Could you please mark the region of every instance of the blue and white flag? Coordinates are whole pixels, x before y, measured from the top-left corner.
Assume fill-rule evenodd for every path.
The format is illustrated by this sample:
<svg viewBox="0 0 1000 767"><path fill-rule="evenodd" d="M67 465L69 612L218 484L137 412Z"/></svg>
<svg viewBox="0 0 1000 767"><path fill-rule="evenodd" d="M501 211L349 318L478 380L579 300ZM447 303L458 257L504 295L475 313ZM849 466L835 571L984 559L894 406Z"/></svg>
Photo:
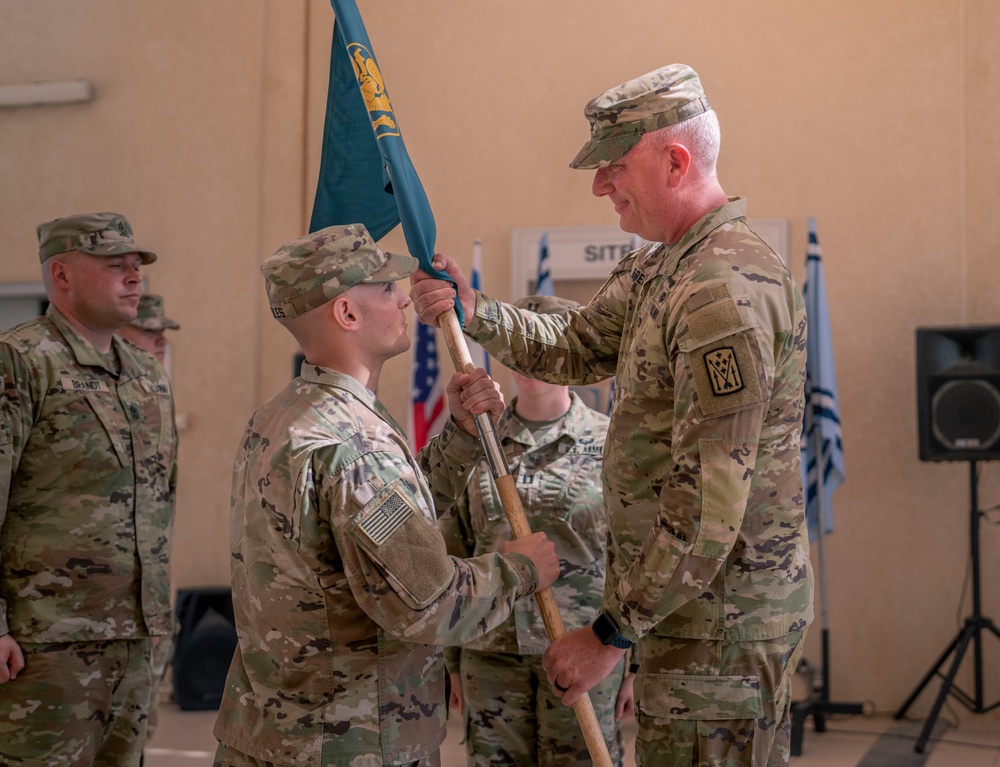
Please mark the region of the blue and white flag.
<svg viewBox="0 0 1000 767"><path fill-rule="evenodd" d="M554 296L554 286L549 267L549 245L547 232L543 232L539 244L539 254L534 291L534 295L539 295Z"/></svg>
<svg viewBox="0 0 1000 767"><path fill-rule="evenodd" d="M482 269L481 260L482 245L480 239L475 239L473 246L473 259L470 284L474 290L482 290L482 280L481 273ZM474 367L485 369L487 373L490 373L490 360L489 356L483 348L477 343L467 338L467 345Z"/></svg>
<svg viewBox="0 0 1000 767"><path fill-rule="evenodd" d="M821 507L824 521L824 532L833 532L833 521L831 499L832 493L844 482L845 476L841 429L829 315L820 249L816 232L815 220L810 216L808 223L808 238L806 276L803 292L808 328L804 423L802 439L802 464L803 482L806 494L806 514L811 540L818 535ZM822 483L822 498L818 490Z"/></svg>

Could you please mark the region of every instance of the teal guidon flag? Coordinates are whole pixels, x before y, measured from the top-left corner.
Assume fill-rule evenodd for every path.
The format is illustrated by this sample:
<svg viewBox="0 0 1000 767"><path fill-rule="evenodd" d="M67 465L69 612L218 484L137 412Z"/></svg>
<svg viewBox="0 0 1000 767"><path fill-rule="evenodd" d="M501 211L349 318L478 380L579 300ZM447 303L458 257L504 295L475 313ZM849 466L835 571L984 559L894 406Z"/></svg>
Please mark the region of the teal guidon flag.
<svg viewBox="0 0 1000 767"><path fill-rule="evenodd" d="M395 113L364 24L354 0L330 0L335 16L326 113L319 176L310 225L310 232L332 225L363 223L375 240L379 240L401 222L409 253L419 261L423 271L449 280L447 275L433 269L431 262L435 251L436 225L427 196L407 152ZM456 302L459 319L463 320L461 306Z"/></svg>

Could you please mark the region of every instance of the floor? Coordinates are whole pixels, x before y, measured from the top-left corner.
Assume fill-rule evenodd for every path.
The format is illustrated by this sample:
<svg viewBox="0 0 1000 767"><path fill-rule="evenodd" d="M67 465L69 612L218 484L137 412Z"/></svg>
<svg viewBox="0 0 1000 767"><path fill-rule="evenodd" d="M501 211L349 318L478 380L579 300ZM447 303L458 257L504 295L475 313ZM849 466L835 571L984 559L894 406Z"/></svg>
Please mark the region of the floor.
<svg viewBox="0 0 1000 767"><path fill-rule="evenodd" d="M791 767L1000 767L1000 708L981 714L973 714L957 703L948 702L938 718L934 735L922 754L914 753L913 746L922 728L921 721L896 722L889 713L828 718L825 733L814 732L810 721L803 734L802 754L791 759ZM145 767L210 767L216 743L212 733L216 712L181 711L174 703L164 701L160 709L160 722L145 755ZM442 767L465 767L464 749L459 742L462 733L453 719L442 752ZM629 755L625 767L636 767L631 753L635 735L634 722L626 728Z"/></svg>

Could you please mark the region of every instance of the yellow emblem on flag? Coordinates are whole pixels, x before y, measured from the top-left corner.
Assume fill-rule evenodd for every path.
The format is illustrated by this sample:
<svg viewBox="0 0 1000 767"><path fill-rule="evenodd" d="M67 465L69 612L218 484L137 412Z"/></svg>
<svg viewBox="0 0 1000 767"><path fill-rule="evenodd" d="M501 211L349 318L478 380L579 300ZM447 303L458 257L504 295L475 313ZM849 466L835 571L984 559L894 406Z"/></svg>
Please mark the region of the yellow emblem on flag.
<svg viewBox="0 0 1000 767"><path fill-rule="evenodd" d="M349 43L347 48L359 86L372 122L372 126L377 139L391 135L396 136L400 135L394 116L390 101L385 89L383 78L372 54L361 43Z"/></svg>
<svg viewBox="0 0 1000 767"><path fill-rule="evenodd" d="M733 347L720 347L705 354L704 359L710 380L713 393L717 396L722 396L732 394L740 391L745 387Z"/></svg>

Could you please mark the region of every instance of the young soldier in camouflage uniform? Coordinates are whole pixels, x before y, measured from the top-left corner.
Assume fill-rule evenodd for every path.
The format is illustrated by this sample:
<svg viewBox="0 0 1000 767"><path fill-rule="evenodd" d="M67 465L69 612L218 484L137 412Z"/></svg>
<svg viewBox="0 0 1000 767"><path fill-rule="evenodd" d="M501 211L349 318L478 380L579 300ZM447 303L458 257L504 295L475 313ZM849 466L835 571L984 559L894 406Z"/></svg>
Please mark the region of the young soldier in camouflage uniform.
<svg viewBox="0 0 1000 767"><path fill-rule="evenodd" d="M37 227L44 285L50 304L45 316L0 333L0 373L4 385L0 405L0 759L0 763L136 765L140 762L151 692L150 654L153 638L171 634L168 572L176 477L176 440L170 384L160 370L151 373L145 356L113 334L116 329L134 318L141 291L140 266L155 261L155 253L135 245L127 219L112 212L58 218Z"/></svg>
<svg viewBox="0 0 1000 767"><path fill-rule="evenodd" d="M180 329L180 325L166 316L162 297L154 294L145 294L140 297L136 319L118 329L120 335L154 356L162 365L165 361L167 344L165 333L167 329L175 330Z"/></svg>
<svg viewBox="0 0 1000 767"><path fill-rule="evenodd" d="M465 560L450 557L435 523L435 511L456 502L481 454L472 413L502 412L502 396L484 372L455 375L447 387L452 417L441 436L414 458L403 433L375 395L383 363L410 347L404 311L410 300L396 284L415 270L416 259L382 252L361 224L323 229L284 246L261 266L272 314L294 335L306 357L300 377L257 410L248 426L234 467L231 535L233 601L239 640L215 730L220 742L216 764L376 767L385 764L438 765L447 712L447 681L441 644L468 642L509 616L515 599L551 584L559 572L554 547L540 532L515 541L501 553Z"/></svg>
<svg viewBox="0 0 1000 767"><path fill-rule="evenodd" d="M519 394L499 419L496 429L532 531L544 531L555 544L562 571L552 590L568 630L591 624L601 604L605 578L608 527L602 499L601 460L609 417L588 407L567 388L512 373ZM513 613L501 626L462 647L445 651L452 678L452 707L464 712L468 761L471 767L505 764L526 767L582 767L593 764L573 709L561 705L551 691L541 667L542 653L550 643L535 600L520 600ZM481 461L461 501L438 521L452 554L463 557L496 551L512 534L486 460ZM620 690L623 694L622 706L631 713L632 674L624 686L624 659L609 676L591 690L591 698L614 764L622 763L623 744L615 713ZM514 305L542 313L558 313L580 305L557 296L528 296Z"/></svg>
<svg viewBox="0 0 1000 767"><path fill-rule="evenodd" d="M626 647L642 639L640 669L635 685L640 763L648 767L785 764L788 757L790 685L805 629L812 618L812 588L799 462L799 435L802 422L806 323L801 297L782 260L747 226L744 199L726 197L715 174L720 130L694 70L673 64L616 87L587 104L592 136L571 166L596 169L592 192L611 199L623 227L651 243L626 256L587 307L558 316L540 315L504 305L474 291L448 257L435 258L454 276L466 313L466 331L504 364L556 383L588 383L616 374L614 403L604 457L604 490L611 531L608 578L601 613L590 628L570 632L549 647L542 664L564 703L571 704L615 667ZM433 321L455 296L454 286L417 274L412 293L422 320Z"/></svg>

